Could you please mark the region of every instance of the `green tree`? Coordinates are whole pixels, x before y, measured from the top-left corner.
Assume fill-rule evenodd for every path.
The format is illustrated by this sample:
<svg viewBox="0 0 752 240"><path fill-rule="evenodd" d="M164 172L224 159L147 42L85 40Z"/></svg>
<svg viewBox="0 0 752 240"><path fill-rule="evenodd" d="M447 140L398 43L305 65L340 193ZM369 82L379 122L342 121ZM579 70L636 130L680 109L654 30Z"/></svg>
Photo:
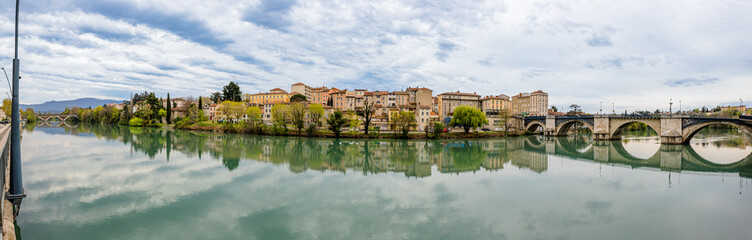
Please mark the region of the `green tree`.
<svg viewBox="0 0 752 240"><path fill-rule="evenodd" d="M554 112L558 112L558 108L555 106L551 106L552 111Z"/></svg>
<svg viewBox="0 0 752 240"><path fill-rule="evenodd" d="M347 122L346 118L345 120L341 111L336 111L327 118L327 124L329 125L328 129L330 130L334 133L337 138L340 136L341 129L342 125L343 127Z"/></svg>
<svg viewBox="0 0 752 240"><path fill-rule="evenodd" d="M122 110L121 108L118 124L123 125L128 125L132 114L128 105L125 105Z"/></svg>
<svg viewBox="0 0 752 240"><path fill-rule="evenodd" d="M434 138L438 138L443 132L444 128L444 125L440 122L434 122L433 127L433 132Z"/></svg>
<svg viewBox="0 0 752 240"><path fill-rule="evenodd" d="M307 101L307 97L305 95L298 93L297 93L290 97L290 102L302 102Z"/></svg>
<svg viewBox="0 0 752 240"><path fill-rule="evenodd" d="M198 108L200 111L203 107L203 103L202 98L203 97L199 96L198 104Z"/></svg>
<svg viewBox="0 0 752 240"><path fill-rule="evenodd" d="M488 123L485 114L477 108L468 106L460 106L455 109L453 115L449 124L453 127L459 126L463 127L465 133L468 133L471 128L475 128L480 127Z"/></svg>
<svg viewBox="0 0 752 240"><path fill-rule="evenodd" d="M154 111L151 106L152 105L145 104L141 104L135 114L136 117L140 118L144 121L151 121L156 112L157 115L159 113L155 111Z"/></svg>
<svg viewBox="0 0 752 240"><path fill-rule="evenodd" d="M248 118L247 122L250 126L251 128L254 132L258 132L259 128L263 123L263 119L262 112L260 108L255 106L250 107L246 108L245 113Z"/></svg>
<svg viewBox="0 0 752 240"><path fill-rule="evenodd" d="M2 107L2 111L5 113L6 117L11 117L12 111L12 100L7 98L3 100Z"/></svg>
<svg viewBox="0 0 752 240"><path fill-rule="evenodd" d="M170 94L168 92L167 95L167 101L166 118L166 123L169 124L171 123L172 111L172 103L170 98Z"/></svg>
<svg viewBox="0 0 752 240"><path fill-rule="evenodd" d="M308 108L309 116L311 122L314 127L318 127L321 126L321 119L324 115L324 109L322 105L318 104L310 104Z"/></svg>
<svg viewBox="0 0 752 240"><path fill-rule="evenodd" d="M307 110L306 112L307 109L304 103L301 102L298 102L290 104L289 109L290 119L294 127L298 130L298 134L301 134L302 129L305 127L305 117Z"/></svg>
<svg viewBox="0 0 752 240"><path fill-rule="evenodd" d="M287 132L287 127L286 125L288 121L289 117L289 113L288 106L284 104L276 104L272 107L271 111L272 117L274 123L275 131L281 130L283 132Z"/></svg>
<svg viewBox="0 0 752 240"><path fill-rule="evenodd" d="M231 81L228 85L223 87L222 96L222 100L227 101L234 101L239 102L242 100L241 95L242 93L240 89L239 85Z"/></svg>
<svg viewBox="0 0 752 240"><path fill-rule="evenodd" d="M371 121L373 116L375 113L376 109L375 104L373 101L369 101L369 99L365 99L364 102L363 109L362 113L365 121L364 120L365 133L367 136L369 130Z"/></svg>
<svg viewBox="0 0 752 240"><path fill-rule="evenodd" d="M347 112L344 114L344 118L348 120L348 123L347 123L349 126L351 131L355 131L360 127L361 121L359 117L355 113L351 112Z"/></svg>
<svg viewBox="0 0 752 240"><path fill-rule="evenodd" d="M223 100L223 96L222 93L219 92L215 92L211 94L210 99L211 99L213 103L217 104L221 102Z"/></svg>
<svg viewBox="0 0 752 240"><path fill-rule="evenodd" d="M159 109L158 112L159 121L161 122L161 119L166 117L168 114L166 110L164 109Z"/></svg>
<svg viewBox="0 0 752 240"><path fill-rule="evenodd" d="M395 128L399 130L403 138L407 137L410 129L417 124L414 112L408 111L401 111L392 115L392 123L395 127Z"/></svg>
<svg viewBox="0 0 752 240"><path fill-rule="evenodd" d="M218 111L222 113L228 120L235 121L241 118L245 111L245 108L244 103L236 101L223 101L221 105L219 107Z"/></svg>

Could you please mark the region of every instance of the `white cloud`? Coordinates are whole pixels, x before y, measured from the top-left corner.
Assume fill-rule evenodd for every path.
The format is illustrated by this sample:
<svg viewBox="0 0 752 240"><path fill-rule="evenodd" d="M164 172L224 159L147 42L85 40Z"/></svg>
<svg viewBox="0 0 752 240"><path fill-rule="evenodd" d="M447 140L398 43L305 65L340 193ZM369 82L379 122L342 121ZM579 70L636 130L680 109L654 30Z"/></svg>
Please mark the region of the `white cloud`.
<svg viewBox="0 0 752 240"><path fill-rule="evenodd" d="M679 4L668 1L632 1L615 3L611 1L511 1L391 1L294 1L276 2L254 1L164 1L142 2L108 1L65 1L47 6L34 3L26 9L22 7L20 55L22 62L22 102L30 103L87 97L127 98L131 92L154 91L161 95L205 95L218 90L229 81L239 82L244 92L263 91L301 81L316 86L324 85L345 88L361 87L394 90L409 86L427 86L436 93L459 90L484 94L506 94L543 89L551 94L551 105L581 104L586 111L593 111L601 101L617 102L618 111L663 108L664 99L675 98L699 106L749 96L752 48L749 42L752 32L745 30L744 23L752 21L752 5L743 1L692 1ZM11 68L13 15L0 15L0 51L4 52L5 68ZM677 79L717 79L678 88L668 83Z"/></svg>

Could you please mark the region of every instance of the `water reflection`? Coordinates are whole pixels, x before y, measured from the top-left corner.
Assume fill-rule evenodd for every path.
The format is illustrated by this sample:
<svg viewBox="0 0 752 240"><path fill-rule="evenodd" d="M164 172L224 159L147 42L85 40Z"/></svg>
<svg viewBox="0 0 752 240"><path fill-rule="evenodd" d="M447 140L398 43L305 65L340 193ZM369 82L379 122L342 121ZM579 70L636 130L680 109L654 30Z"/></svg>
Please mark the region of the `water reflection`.
<svg viewBox="0 0 752 240"><path fill-rule="evenodd" d="M697 157L685 146L661 146L652 153L640 157L627 146L648 141L636 140L625 143L593 141L586 136L571 138L546 138L538 136L497 139L436 141L344 140L270 137L92 125L80 125L73 128L37 128L23 134L25 188L30 195L24 202L19 224L26 239L445 239L694 239L743 239L749 236L748 225L750 194L738 194L751 183L748 160L727 164L715 164ZM684 219L701 228L688 228L677 233L665 230L675 228L675 219ZM599 175L600 166L611 167L611 174ZM704 174L715 171L727 178Z"/></svg>
<svg viewBox="0 0 752 240"><path fill-rule="evenodd" d="M391 172L402 172L408 177L425 177L431 175L431 167L435 165L440 173L456 173L503 169L507 164L541 173L547 170L549 156L561 156L573 159L633 167L643 167L674 171L717 172L735 172L747 176L752 163L752 155L747 151L733 151L735 159L719 162L706 159L707 149L698 146L694 141L692 145L662 145L648 133L637 132L621 141L593 141L591 137L584 135L565 138L532 136L498 139L464 140L432 140L428 141L392 140L317 139L225 134L116 126L90 125L81 124L73 128L64 128L67 134L92 134L100 138L122 142L129 145L133 151L142 152L152 158L160 154L165 154L169 162L171 153L176 151L190 157L195 156L201 158L207 154L214 159L219 159L228 170L232 171L238 168L245 159L276 164L288 164L290 171L298 173L310 170L349 172L353 171L368 174ZM732 146L745 149L746 143L742 142ZM710 144L706 139L699 144ZM712 132L701 136L712 136ZM42 132L49 128L39 128Z"/></svg>

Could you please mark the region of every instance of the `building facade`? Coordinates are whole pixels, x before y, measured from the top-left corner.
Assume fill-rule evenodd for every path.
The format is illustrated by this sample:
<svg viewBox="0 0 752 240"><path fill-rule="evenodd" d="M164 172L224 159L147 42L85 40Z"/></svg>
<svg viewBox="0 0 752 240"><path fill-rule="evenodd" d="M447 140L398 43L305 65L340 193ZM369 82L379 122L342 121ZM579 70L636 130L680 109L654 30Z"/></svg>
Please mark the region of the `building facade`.
<svg viewBox="0 0 752 240"><path fill-rule="evenodd" d="M511 99L512 105L512 113L516 115L535 116L543 116L547 115L548 111L548 94L542 91L543 90L539 90L531 93L521 93L512 97Z"/></svg>
<svg viewBox="0 0 752 240"><path fill-rule="evenodd" d="M451 92L443 93L437 96L438 113L439 119L443 121L446 117L450 117L453 113L456 108L460 106L467 106L474 107L480 109L481 105L480 96L474 93L461 93L458 91L456 92Z"/></svg>

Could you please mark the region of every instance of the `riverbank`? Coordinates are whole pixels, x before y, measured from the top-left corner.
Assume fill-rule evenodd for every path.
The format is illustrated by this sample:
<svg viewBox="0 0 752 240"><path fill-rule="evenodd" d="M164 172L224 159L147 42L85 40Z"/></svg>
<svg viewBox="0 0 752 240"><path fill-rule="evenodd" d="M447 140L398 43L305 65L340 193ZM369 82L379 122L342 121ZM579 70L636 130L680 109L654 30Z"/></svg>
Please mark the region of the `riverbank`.
<svg viewBox="0 0 752 240"><path fill-rule="evenodd" d="M14 208L13 203L3 197L2 198L2 228L3 240L9 240L16 239L16 228L14 215L13 212ZM4 178L3 184L3 193L8 193L10 186L9 184L10 180L10 154L7 154L7 157L2 160L5 161ZM7 142L11 139L5 135L10 135L10 125L4 125L0 131L0 139L3 139L0 142L0 146L7 146Z"/></svg>
<svg viewBox="0 0 752 240"><path fill-rule="evenodd" d="M400 133L372 131L367 135L362 132L341 132L339 138L374 139L467 139L490 138L496 138L527 135L523 132L503 132L499 131L481 132L471 132L467 133L461 132L449 132L436 135L432 133L416 132L408 133L407 137L403 137ZM195 124L182 129L185 130L219 132L237 133L253 135L274 136L289 136L300 137L323 138L338 138L332 131L316 131L315 133L309 134L303 131L298 135L297 130L291 129L283 133L275 134L277 133L253 132L242 129L229 129L222 125L218 125ZM166 125L162 128L174 128L174 125Z"/></svg>

